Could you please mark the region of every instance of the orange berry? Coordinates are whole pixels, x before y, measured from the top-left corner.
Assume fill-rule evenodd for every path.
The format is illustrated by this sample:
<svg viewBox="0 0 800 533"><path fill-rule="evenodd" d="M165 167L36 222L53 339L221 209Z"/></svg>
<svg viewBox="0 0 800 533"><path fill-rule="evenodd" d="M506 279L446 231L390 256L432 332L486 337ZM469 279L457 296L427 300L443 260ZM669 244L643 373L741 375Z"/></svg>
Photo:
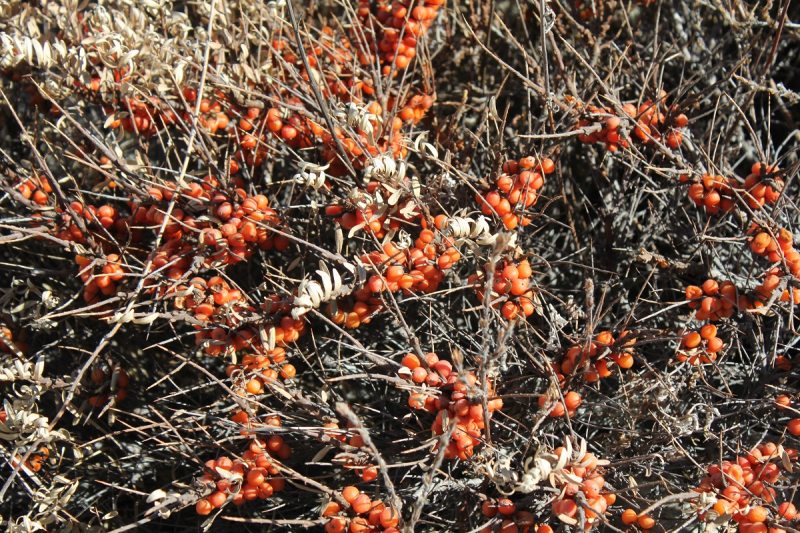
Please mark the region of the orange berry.
<svg viewBox="0 0 800 533"><path fill-rule="evenodd" d="M247 382L246 387L247 392L251 394L259 394L263 392L262 383L257 379L252 379Z"/></svg>
<svg viewBox="0 0 800 533"><path fill-rule="evenodd" d="M514 302L508 301L503 306L501 311L504 318L508 320L512 320L519 315L519 307Z"/></svg>
<svg viewBox="0 0 800 533"><path fill-rule="evenodd" d="M779 505L778 510L778 514L783 518L788 520L792 520L796 517L797 513L796 507L793 503L789 502L784 502Z"/></svg>
<svg viewBox="0 0 800 533"><path fill-rule="evenodd" d="M381 527L388 528L396 526L399 522L399 513L395 509L391 507L387 507L381 512L380 519Z"/></svg>
<svg viewBox="0 0 800 533"><path fill-rule="evenodd" d="M644 529L651 529L655 524L655 520L651 517L647 515L642 515L637 518L637 521L640 527Z"/></svg>
<svg viewBox="0 0 800 533"><path fill-rule="evenodd" d="M779 395L775 400L775 404L777 408L782 410L790 406L791 402L790 398L786 395Z"/></svg>
<svg viewBox="0 0 800 533"><path fill-rule="evenodd" d="M367 513L370 509L372 505L371 498L365 494L361 494L351 503L353 511L359 514Z"/></svg>
<svg viewBox="0 0 800 533"><path fill-rule="evenodd" d="M752 522L757 523L761 523L766 520L768 515L767 511L764 507L756 506L751 508L747 515L747 519Z"/></svg>
<svg viewBox="0 0 800 533"><path fill-rule="evenodd" d="M703 283L702 288L704 293L709 296L712 296L718 292L719 286L716 281L710 279Z"/></svg>
<svg viewBox="0 0 800 533"><path fill-rule="evenodd" d="M286 364L281 368L280 375L282 377L285 379L290 379L294 378L296 374L296 370L294 366L290 364Z"/></svg>
<svg viewBox="0 0 800 533"><path fill-rule="evenodd" d="M502 272L502 276L509 281L513 281L512 282L520 277L518 268L513 265L509 265L504 268Z"/></svg>
<svg viewBox="0 0 800 533"><path fill-rule="evenodd" d="M402 365L412 370L416 368L420 367L421 363L419 357L414 354L410 353L403 357L402 362L401 360Z"/></svg>
<svg viewBox="0 0 800 533"><path fill-rule="evenodd" d="M347 486L342 491L342 495L345 501L352 504L360 494L359 489L353 486Z"/></svg>
<svg viewBox="0 0 800 533"><path fill-rule="evenodd" d="M712 324L706 324L701 328L700 333L701 338L707 340L716 337L717 331L717 327Z"/></svg>
<svg viewBox="0 0 800 533"><path fill-rule="evenodd" d="M340 516L335 516L326 524L325 529L327 533L344 533L347 523L345 518Z"/></svg>
<svg viewBox="0 0 800 533"><path fill-rule="evenodd" d="M709 353L715 353L722 349L725 343L718 337L714 337L709 339L707 343L706 350Z"/></svg>
<svg viewBox="0 0 800 533"><path fill-rule="evenodd" d="M331 516L337 514L341 510L341 506L337 502L329 501L325 509L322 514L322 516Z"/></svg>
<svg viewBox="0 0 800 533"><path fill-rule="evenodd" d="M212 512L214 508L208 500L204 499L199 501L196 505L196 512L201 515L208 515Z"/></svg>
<svg viewBox="0 0 800 533"><path fill-rule="evenodd" d="M696 332L692 331L685 334L681 340L681 344L685 347L690 349L699 346L702 339L700 334Z"/></svg>
<svg viewBox="0 0 800 533"><path fill-rule="evenodd" d="M516 506L508 499L499 499L497 505L497 510L502 514L507 516L513 514L516 510Z"/></svg>
<svg viewBox="0 0 800 533"><path fill-rule="evenodd" d="M702 288L692 285L691 285L686 288L685 294L686 292L686 300L693 300L699 298L703 296L703 292Z"/></svg>
<svg viewBox="0 0 800 533"><path fill-rule="evenodd" d="M631 525L637 521L637 512L632 509L627 509L622 513L621 518L623 524L627 525Z"/></svg>
<svg viewBox="0 0 800 533"><path fill-rule="evenodd" d="M498 512L497 505L488 500L487 500L482 503L481 511L485 516L490 518L495 516Z"/></svg>
<svg viewBox="0 0 800 533"><path fill-rule="evenodd" d="M581 404L582 400L581 396L577 392L569 391L565 396L564 400L566 405L568 409L576 409Z"/></svg>
<svg viewBox="0 0 800 533"><path fill-rule="evenodd" d="M574 517L577 513L577 504L573 500L569 499L564 499L562 500L556 500L553 504L553 512L558 515L559 514L563 514L569 517Z"/></svg>

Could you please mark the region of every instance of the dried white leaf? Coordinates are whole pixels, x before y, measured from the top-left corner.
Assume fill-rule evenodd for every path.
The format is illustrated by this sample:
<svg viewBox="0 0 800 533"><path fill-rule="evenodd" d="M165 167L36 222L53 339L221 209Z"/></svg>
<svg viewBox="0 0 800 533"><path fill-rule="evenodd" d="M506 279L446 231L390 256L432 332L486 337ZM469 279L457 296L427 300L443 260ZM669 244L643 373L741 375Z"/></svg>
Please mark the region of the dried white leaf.
<svg viewBox="0 0 800 533"><path fill-rule="evenodd" d="M146 501L146 503L151 503L155 501L160 500L167 497L167 493L161 489L156 489L155 491L151 492Z"/></svg>

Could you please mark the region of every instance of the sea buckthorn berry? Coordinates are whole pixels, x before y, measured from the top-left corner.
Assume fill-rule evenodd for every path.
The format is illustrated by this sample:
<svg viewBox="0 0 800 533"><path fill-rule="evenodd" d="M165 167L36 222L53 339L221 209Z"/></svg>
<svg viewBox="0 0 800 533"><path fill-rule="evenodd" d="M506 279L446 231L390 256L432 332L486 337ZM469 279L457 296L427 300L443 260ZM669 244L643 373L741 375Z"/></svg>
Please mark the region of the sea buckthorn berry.
<svg viewBox="0 0 800 533"><path fill-rule="evenodd" d="M553 511L556 515L565 515L570 518L574 517L577 513L577 505L573 500L569 499L562 500L557 500L552 503Z"/></svg>
<svg viewBox="0 0 800 533"><path fill-rule="evenodd" d="M638 518L638 514L632 509L627 509L622 513L621 518L622 522L626 525L630 525L636 523Z"/></svg>
<svg viewBox="0 0 800 533"><path fill-rule="evenodd" d="M342 496L348 503L352 504L360 494L359 489L353 486L347 486L342 491Z"/></svg>
<svg viewBox="0 0 800 533"><path fill-rule="evenodd" d="M718 292L719 286L716 281L710 279L704 282L702 287L703 291L706 295L712 296Z"/></svg>
<svg viewBox="0 0 800 533"><path fill-rule="evenodd" d="M325 526L326 533L342 533L346 530L347 523L346 518L338 516L334 516Z"/></svg>
<svg viewBox="0 0 800 533"><path fill-rule="evenodd" d="M709 353L715 353L722 349L724 345L723 341L717 337L712 337L707 341L706 351Z"/></svg>
<svg viewBox="0 0 800 533"><path fill-rule="evenodd" d="M793 520L797 516L797 512L796 508L794 504L790 502L784 502L779 505L778 510L778 514L779 516L788 520Z"/></svg>
<svg viewBox="0 0 800 533"><path fill-rule="evenodd" d="M392 528L398 525L399 521L399 514L397 510L392 507L387 507L381 511L380 520L380 524L385 528Z"/></svg>
<svg viewBox="0 0 800 533"><path fill-rule="evenodd" d="M414 354L410 353L403 357L402 361L402 365L412 370L419 367L421 364L420 359Z"/></svg>
<svg viewBox="0 0 800 533"><path fill-rule="evenodd" d="M774 402L777 408L782 410L785 409L791 405L791 399L786 395L779 395Z"/></svg>
<svg viewBox="0 0 800 533"><path fill-rule="evenodd" d="M329 501L326 506L321 515L325 517L332 516L336 514L341 510L341 506L336 501Z"/></svg>
<svg viewBox="0 0 800 533"><path fill-rule="evenodd" d="M196 512L200 515L209 515L213 511L214 507L207 499L204 499L199 501L196 505Z"/></svg>
<svg viewBox="0 0 800 533"><path fill-rule="evenodd" d="M581 404L582 400L580 395L576 392L570 391L565 396L564 400L566 405L568 409L575 409Z"/></svg>
<svg viewBox="0 0 800 533"><path fill-rule="evenodd" d="M651 517L647 515L642 515L637 517L637 522L641 528L646 529L651 529L655 524L655 520Z"/></svg>
<svg viewBox="0 0 800 533"><path fill-rule="evenodd" d="M223 506L227 498L227 496L224 492L218 491L207 497L208 502L214 507L218 508Z"/></svg>
<svg viewBox="0 0 800 533"><path fill-rule="evenodd" d="M360 494L351 503L354 512L361 514L368 512L370 509L372 504L371 500L369 496L365 494Z"/></svg>
<svg viewBox="0 0 800 533"><path fill-rule="evenodd" d="M502 514L508 516L512 514L516 511L516 506L508 499L503 499L498 500L497 505L497 510Z"/></svg>
<svg viewBox="0 0 800 533"><path fill-rule="evenodd" d="M702 327L700 331L700 335L702 339L707 340L716 337L717 331L717 327L712 324L707 324Z"/></svg>
<svg viewBox="0 0 800 533"><path fill-rule="evenodd" d="M482 513L486 516L491 518L496 515L498 511L497 504L487 500L482 503Z"/></svg>
<svg viewBox="0 0 800 533"><path fill-rule="evenodd" d="M751 522L755 523L759 523L763 522L767 519L768 515L767 509L760 506L756 506L751 508L747 515L747 519Z"/></svg>
<svg viewBox="0 0 800 533"><path fill-rule="evenodd" d="M681 343L684 347L689 348L694 348L700 345L702 339L700 334L696 332L692 331L685 334L682 338Z"/></svg>
<svg viewBox="0 0 800 533"><path fill-rule="evenodd" d="M280 375L282 377L285 379L290 379L294 378L296 374L296 370L294 366L290 364L286 364L281 368Z"/></svg>

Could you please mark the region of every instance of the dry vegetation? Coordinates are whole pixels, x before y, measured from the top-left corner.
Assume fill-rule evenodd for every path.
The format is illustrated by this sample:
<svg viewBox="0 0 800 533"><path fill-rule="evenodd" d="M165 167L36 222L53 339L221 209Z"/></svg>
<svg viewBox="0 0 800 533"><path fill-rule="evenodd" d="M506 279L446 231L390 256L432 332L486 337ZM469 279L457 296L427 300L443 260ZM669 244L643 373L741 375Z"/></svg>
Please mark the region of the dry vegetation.
<svg viewBox="0 0 800 533"><path fill-rule="evenodd" d="M198 1L162 0L0 0L0 396L0 527L10 532L59 531L429 531L550 533L554 531L795 533L800 439L800 251L798 193L800 10L792 1L442 0Z"/></svg>

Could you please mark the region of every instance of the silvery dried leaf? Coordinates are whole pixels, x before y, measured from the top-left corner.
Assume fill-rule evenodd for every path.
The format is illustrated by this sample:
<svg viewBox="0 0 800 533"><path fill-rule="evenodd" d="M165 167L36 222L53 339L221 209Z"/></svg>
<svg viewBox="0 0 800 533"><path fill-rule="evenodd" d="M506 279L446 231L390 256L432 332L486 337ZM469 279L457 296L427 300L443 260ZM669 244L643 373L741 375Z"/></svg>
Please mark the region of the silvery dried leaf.
<svg viewBox="0 0 800 533"><path fill-rule="evenodd" d="M327 453L333 448L330 446L325 446L316 454L315 455L310 462L314 463L319 461L327 455Z"/></svg>

